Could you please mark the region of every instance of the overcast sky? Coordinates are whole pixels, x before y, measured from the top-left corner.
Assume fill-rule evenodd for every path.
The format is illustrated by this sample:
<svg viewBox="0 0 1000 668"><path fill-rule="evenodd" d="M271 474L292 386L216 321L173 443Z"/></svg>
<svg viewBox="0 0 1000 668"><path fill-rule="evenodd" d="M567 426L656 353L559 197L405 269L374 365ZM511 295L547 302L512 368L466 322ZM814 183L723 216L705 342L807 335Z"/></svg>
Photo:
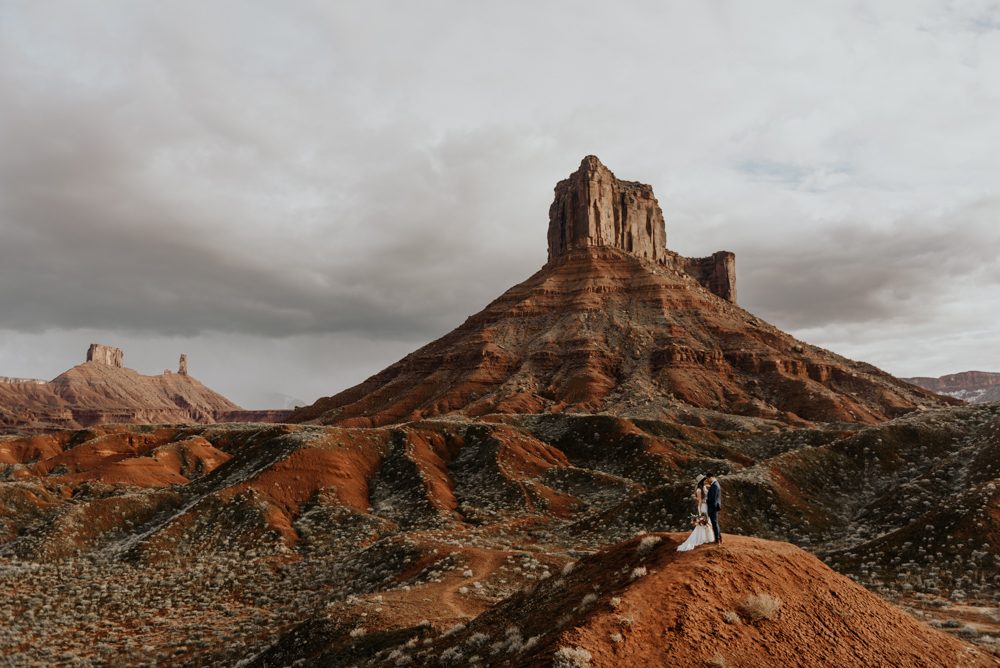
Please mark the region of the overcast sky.
<svg viewBox="0 0 1000 668"><path fill-rule="evenodd" d="M123 347L126 365L146 374L161 373L186 352L192 375L246 408L278 407L285 395L309 402L344 389L453 328L545 263L547 220L553 186L594 153L620 178L652 184L666 218L668 247L688 257L735 251L740 306L800 338L905 377L1000 367L1000 2L950 2L543 2L49 2L0 0L0 375L51 378L84 360L90 342Z"/></svg>

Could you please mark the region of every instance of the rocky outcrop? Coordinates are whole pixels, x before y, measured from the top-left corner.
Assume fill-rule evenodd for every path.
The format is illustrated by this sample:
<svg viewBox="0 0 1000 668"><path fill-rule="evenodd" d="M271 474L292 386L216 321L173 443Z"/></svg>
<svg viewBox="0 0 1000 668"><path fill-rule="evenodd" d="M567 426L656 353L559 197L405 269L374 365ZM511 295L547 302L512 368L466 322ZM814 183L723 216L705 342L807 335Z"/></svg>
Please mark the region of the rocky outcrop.
<svg viewBox="0 0 1000 668"><path fill-rule="evenodd" d="M707 258L685 258L667 249L664 217L650 185L620 180L594 156L586 156L575 174L557 184L553 203L549 210L548 255L550 262L573 249L584 246L611 246L672 269L685 272L714 294L735 304L737 300L735 266L735 253L720 251Z"/></svg>
<svg viewBox="0 0 1000 668"><path fill-rule="evenodd" d="M186 375L188 373L187 358L186 354L183 354L180 356L178 373Z"/></svg>
<svg viewBox="0 0 1000 668"><path fill-rule="evenodd" d="M123 368L123 352L120 348L115 348L98 344L91 344L86 357L87 362L97 362L115 368Z"/></svg>
<svg viewBox="0 0 1000 668"><path fill-rule="evenodd" d="M713 293L734 304L737 303L735 264L735 254L727 251L718 251L711 256L704 258L689 258L677 257L677 266Z"/></svg>
<svg viewBox="0 0 1000 668"><path fill-rule="evenodd" d="M0 376L0 384L11 384L26 383L44 385L49 381L38 379L20 378Z"/></svg>
<svg viewBox="0 0 1000 668"><path fill-rule="evenodd" d="M557 184L554 201L550 208L548 237L550 261L578 246L612 246L662 264L666 258L666 236L662 212L653 194L651 186L635 182L621 181L594 156L587 156L573 175Z"/></svg>

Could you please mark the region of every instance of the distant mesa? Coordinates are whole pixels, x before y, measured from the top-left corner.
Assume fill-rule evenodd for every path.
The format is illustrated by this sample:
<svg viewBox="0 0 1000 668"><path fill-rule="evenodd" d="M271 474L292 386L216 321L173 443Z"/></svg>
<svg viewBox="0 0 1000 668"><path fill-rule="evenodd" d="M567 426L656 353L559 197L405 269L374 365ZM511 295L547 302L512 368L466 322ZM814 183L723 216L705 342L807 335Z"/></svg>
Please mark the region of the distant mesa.
<svg viewBox="0 0 1000 668"><path fill-rule="evenodd" d="M124 366L122 349L98 344L91 344L84 364L74 367L51 381L28 379L6 378L0 384L0 434L28 434L109 424L177 424L235 422L279 422L289 414L289 410L245 410L202 384L188 374L187 355L181 355L178 371L175 375L168 370L158 376L144 376Z"/></svg>
<svg viewBox="0 0 1000 668"><path fill-rule="evenodd" d="M41 379L35 379L0 376L0 384L7 384L26 383L43 385L48 383L48 381Z"/></svg>
<svg viewBox="0 0 1000 668"><path fill-rule="evenodd" d="M687 258L667 249L663 214L650 186L619 179L594 156L587 156L574 174L556 185L548 223L548 262L535 275L516 285L449 334L430 343L358 385L293 412L287 421L361 427L395 424L440 415L475 417L493 414L580 412L669 421L725 429L767 429L824 424L873 424L914 410L962 403L903 382L878 369L797 340L737 306L735 254L723 250L705 258Z"/></svg>
<svg viewBox="0 0 1000 668"><path fill-rule="evenodd" d="M1000 372L967 371L935 378L929 377L921 377L903 378L902 380L939 394L954 397L972 403L982 403L996 401L1000 401Z"/></svg>

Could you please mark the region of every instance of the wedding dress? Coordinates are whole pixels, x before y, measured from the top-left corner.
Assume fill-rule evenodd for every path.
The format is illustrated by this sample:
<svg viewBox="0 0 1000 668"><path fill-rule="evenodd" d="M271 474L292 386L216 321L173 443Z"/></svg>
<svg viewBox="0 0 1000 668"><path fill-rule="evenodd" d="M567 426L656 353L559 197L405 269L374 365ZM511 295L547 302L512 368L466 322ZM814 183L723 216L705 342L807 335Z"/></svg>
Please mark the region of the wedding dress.
<svg viewBox="0 0 1000 668"><path fill-rule="evenodd" d="M696 525L694 529L686 541L677 548L677 551L688 551L699 545L714 542L715 538L711 525ZM707 504L703 503L698 507L699 513L703 516L707 516Z"/></svg>

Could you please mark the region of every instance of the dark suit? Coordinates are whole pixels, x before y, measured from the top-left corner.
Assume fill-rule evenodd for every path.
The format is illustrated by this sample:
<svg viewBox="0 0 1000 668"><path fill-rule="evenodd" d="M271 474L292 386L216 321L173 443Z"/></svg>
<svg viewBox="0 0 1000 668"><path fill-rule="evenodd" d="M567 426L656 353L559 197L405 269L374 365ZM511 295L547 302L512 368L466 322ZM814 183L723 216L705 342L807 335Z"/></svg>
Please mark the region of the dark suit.
<svg viewBox="0 0 1000 668"><path fill-rule="evenodd" d="M706 500L707 510L715 538L716 542L721 542L722 538L718 520L718 515L721 509L721 487L717 479L709 488Z"/></svg>

